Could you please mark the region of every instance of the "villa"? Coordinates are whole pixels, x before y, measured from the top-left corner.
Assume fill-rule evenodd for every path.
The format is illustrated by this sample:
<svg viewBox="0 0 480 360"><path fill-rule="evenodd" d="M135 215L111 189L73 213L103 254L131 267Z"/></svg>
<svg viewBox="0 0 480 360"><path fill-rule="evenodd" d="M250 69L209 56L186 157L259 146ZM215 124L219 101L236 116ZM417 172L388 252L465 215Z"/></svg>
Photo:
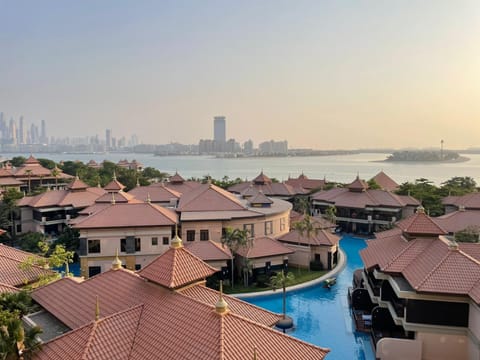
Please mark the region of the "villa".
<svg viewBox="0 0 480 360"><path fill-rule="evenodd" d="M480 353L480 260L480 243L458 243L446 237L447 232L435 219L426 215L421 206L415 214L397 223L394 229L376 234L376 239L368 241L368 247L360 252L365 267L356 277L357 288L352 290L352 306L355 311L362 311L371 314L371 334L377 349L377 358L384 360L406 358L413 360L418 359L480 359Z"/></svg>
<svg viewBox="0 0 480 360"><path fill-rule="evenodd" d="M252 187L257 190L261 190L266 196L281 199L287 200L293 198L295 195L304 194L308 192L302 188L296 188L284 182L274 182L267 176L262 172L251 181L246 181L232 186L228 188L228 191L232 192L232 193L244 195L247 190Z"/></svg>
<svg viewBox="0 0 480 360"><path fill-rule="evenodd" d="M43 308L43 312L49 314L65 327L66 333L52 339L46 339L40 351L34 354L34 359L78 359L82 358L162 359L275 359L324 359L330 350L312 345L284 334L271 328L279 321L281 316L205 287L205 278L214 274L217 270L190 253L176 236L168 250L140 271L136 273L122 268L119 259L114 259L111 269L86 281L78 281L68 277L35 290L31 296Z"/></svg>
<svg viewBox="0 0 480 360"><path fill-rule="evenodd" d="M337 224L342 230L346 232L370 234L389 227L398 220L409 216L414 213L415 208L421 205L419 201L410 196L398 195L386 190L376 189L369 189L368 184L357 176L355 180L345 188L333 188L329 190L318 192L312 195L312 209L315 214L324 214L328 208L334 206L336 209L336 220Z"/></svg>

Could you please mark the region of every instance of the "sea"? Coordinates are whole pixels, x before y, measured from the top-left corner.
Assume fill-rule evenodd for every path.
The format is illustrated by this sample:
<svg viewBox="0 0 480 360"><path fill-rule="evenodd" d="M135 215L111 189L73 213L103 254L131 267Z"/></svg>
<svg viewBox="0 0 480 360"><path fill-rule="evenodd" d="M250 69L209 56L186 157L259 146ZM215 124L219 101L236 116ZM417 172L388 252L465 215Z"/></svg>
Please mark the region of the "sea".
<svg viewBox="0 0 480 360"><path fill-rule="evenodd" d="M217 158L213 156L156 156L152 154L138 153L95 153L91 154L67 153L56 154L50 153L34 153L35 158L47 158L57 162L69 160L73 161L77 160L86 163L91 160L98 162L105 160L116 162L125 159L131 161L135 159L147 167L152 167L166 173L173 174L177 171L184 178L201 178L205 176L209 176L215 179L222 179L225 175L232 179L238 178L251 180L262 171L268 176L281 181L297 177L302 173L310 178L345 183L350 183L358 176L363 179L369 179L382 170L398 183L413 182L417 179L424 178L437 185L454 177L470 176L480 185L480 154L473 154L463 155L470 159L464 162L448 163L408 162L382 162L390 154L368 153L322 156L286 157ZM3 154L4 157L23 156L27 157L31 154Z"/></svg>

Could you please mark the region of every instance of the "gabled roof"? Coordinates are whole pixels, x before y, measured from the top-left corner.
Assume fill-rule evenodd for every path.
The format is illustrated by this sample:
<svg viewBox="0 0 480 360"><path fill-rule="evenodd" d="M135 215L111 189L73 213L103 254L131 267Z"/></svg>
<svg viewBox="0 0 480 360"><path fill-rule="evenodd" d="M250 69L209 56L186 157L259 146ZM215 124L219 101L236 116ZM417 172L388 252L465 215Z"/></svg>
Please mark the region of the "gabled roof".
<svg viewBox="0 0 480 360"><path fill-rule="evenodd" d="M385 173L385 172L381 171L379 173L372 178L383 190L392 191L394 191L398 189L399 185L390 177Z"/></svg>
<svg viewBox="0 0 480 360"><path fill-rule="evenodd" d="M248 259L260 258L291 254L294 251L275 240L269 237L258 237L251 240L246 246L242 246L236 251L239 255Z"/></svg>
<svg viewBox="0 0 480 360"><path fill-rule="evenodd" d="M103 189L95 187L90 187L83 190L79 189L73 191L69 189L65 190L49 190L43 193L33 196L27 196L21 199L17 203L18 207L27 206L34 208L38 208L64 206L71 206L75 208L84 208L95 203L96 200L106 192Z"/></svg>
<svg viewBox="0 0 480 360"><path fill-rule="evenodd" d="M455 211L435 218L435 222L444 229L450 233L455 233L464 230L469 227L480 227L480 210L461 210L459 211Z"/></svg>
<svg viewBox="0 0 480 360"><path fill-rule="evenodd" d="M245 182L241 182L243 183L235 184L228 188L228 191L235 193L242 194L250 187L252 186L256 189L263 192L266 196L273 196L290 197L299 194L305 194L309 192L302 188L295 188L289 185L284 182L279 183L269 182L262 184L263 183Z"/></svg>
<svg viewBox="0 0 480 360"><path fill-rule="evenodd" d="M175 174L169 178L169 182L174 183L182 183L186 180L181 176L180 176L178 172L175 172Z"/></svg>
<svg viewBox="0 0 480 360"><path fill-rule="evenodd" d="M423 208L420 208L416 213L407 218L400 221L395 224L395 226L401 229L404 234L413 235L445 235L449 233L439 225L434 219L430 217L424 212Z"/></svg>
<svg viewBox="0 0 480 360"><path fill-rule="evenodd" d="M40 258L33 254L16 249L0 243L0 284L16 287L20 287L36 281L43 276L50 276L55 274L55 272L36 265L32 265L27 269L20 269L21 264L28 260L29 258L33 257Z"/></svg>
<svg viewBox="0 0 480 360"><path fill-rule="evenodd" d="M263 185L268 183L272 183L272 180L261 171L261 172L258 176L254 178L252 182L255 184L259 185Z"/></svg>
<svg viewBox="0 0 480 360"><path fill-rule="evenodd" d="M260 190L256 187L253 186L253 184L250 184L250 185L240 192L241 196L245 198L256 196L259 192Z"/></svg>
<svg viewBox="0 0 480 360"><path fill-rule="evenodd" d="M294 229L286 234L282 235L278 237L278 241L287 243L296 244L307 245L322 246L330 246L338 244L340 237L328 230L323 229L319 229L308 236L307 234L302 234L297 230Z"/></svg>
<svg viewBox="0 0 480 360"><path fill-rule="evenodd" d="M325 179L310 179L305 175L302 173L297 179L291 178L284 182L294 188L302 188L308 191L310 191L323 188L326 184L327 183Z"/></svg>
<svg viewBox="0 0 480 360"><path fill-rule="evenodd" d="M212 184L202 184L201 186L183 195L180 199L177 210L181 212L190 211L230 211L245 210L246 208L234 195Z"/></svg>
<svg viewBox="0 0 480 360"><path fill-rule="evenodd" d="M218 292L197 285L178 292L168 290L144 281L139 277L125 270L118 270L104 273L76 285L71 280L63 279L40 289L34 291L33 297L43 305L53 309L52 314L62 319L64 313L68 310L90 319L80 328L47 343L43 347L35 356L39 359L65 359L68 353L73 354L71 360L81 358L138 360L142 359L199 360L245 359L253 357L255 347L261 359L271 360L276 359L323 359L329 350L306 343L265 326L265 322L272 323L276 315L236 299L225 296L229 311L222 314L216 313L214 304L218 299ZM72 305L58 309L46 300L50 299L57 303L62 303L53 296L61 292L65 284L71 288ZM100 313L106 317L92 323L94 305L97 292L100 305ZM122 309L113 312L113 303ZM110 287L111 283L115 283L115 291ZM213 296L216 301L208 303Z"/></svg>
<svg viewBox="0 0 480 360"><path fill-rule="evenodd" d="M225 260L229 260L233 257L228 247L223 247L222 244L216 242L211 240L206 241L199 241L187 242L185 245L186 249L193 254L204 261Z"/></svg>
<svg viewBox="0 0 480 360"><path fill-rule="evenodd" d="M77 177L76 177L73 182L69 184L67 188L71 190L86 190L89 186Z"/></svg>
<svg viewBox="0 0 480 360"><path fill-rule="evenodd" d="M472 192L474 193L469 193L462 196L449 196L441 200L444 205L453 205L459 208L462 207L466 209L480 210L480 192Z"/></svg>
<svg viewBox="0 0 480 360"><path fill-rule="evenodd" d="M82 229L95 228L107 228L130 227L147 227L172 226L177 223L177 215L173 211L154 204L140 202L142 203L120 203L110 204L88 216L80 220L73 225L74 228Z"/></svg>
<svg viewBox="0 0 480 360"><path fill-rule="evenodd" d="M132 195L128 193L126 193L121 190L117 192L111 192L103 194L103 195L96 199L95 203L113 203L111 202L120 203L135 203L144 202L139 200L138 200Z"/></svg>
<svg viewBox="0 0 480 360"><path fill-rule="evenodd" d="M349 184L347 188L351 191L364 191L368 189L368 185L365 181L360 179L358 175L355 180L351 183Z"/></svg>
<svg viewBox="0 0 480 360"><path fill-rule="evenodd" d="M46 359L70 360L87 359L129 359L130 353L135 340L135 336L139 325L143 309L143 305L137 305L126 310L100 319L78 328L42 345L41 350L35 354L35 358Z"/></svg>
<svg viewBox="0 0 480 360"><path fill-rule="evenodd" d="M154 203L168 203L173 199L177 200L181 197L181 193L175 190L168 188L163 182L161 183L154 184L147 186L138 186L128 192L131 195L140 200L144 201L148 198L150 198L150 201Z"/></svg>
<svg viewBox="0 0 480 360"><path fill-rule="evenodd" d="M248 202L252 205L269 205L273 203L273 201L266 196L264 195L262 191L259 191L256 195L250 198Z"/></svg>
<svg viewBox="0 0 480 360"><path fill-rule="evenodd" d="M118 192L124 189L126 187L115 178L117 177L114 177L111 182L107 184L104 188L106 191L111 192Z"/></svg>
<svg viewBox="0 0 480 360"><path fill-rule="evenodd" d="M183 247L172 247L154 260L144 268L139 271L139 275L148 280L168 288L173 289L177 288L202 280L218 271L187 250Z"/></svg>

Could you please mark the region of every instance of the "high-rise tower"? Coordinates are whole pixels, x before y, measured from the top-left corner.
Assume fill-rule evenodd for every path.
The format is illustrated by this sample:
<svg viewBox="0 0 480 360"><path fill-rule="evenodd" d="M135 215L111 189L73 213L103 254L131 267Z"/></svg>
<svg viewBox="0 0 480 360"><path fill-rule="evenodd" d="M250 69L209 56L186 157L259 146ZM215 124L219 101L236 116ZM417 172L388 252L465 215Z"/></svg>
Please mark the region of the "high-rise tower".
<svg viewBox="0 0 480 360"><path fill-rule="evenodd" d="M224 144L226 141L226 123L225 116L218 116L214 117L214 141L218 144Z"/></svg>

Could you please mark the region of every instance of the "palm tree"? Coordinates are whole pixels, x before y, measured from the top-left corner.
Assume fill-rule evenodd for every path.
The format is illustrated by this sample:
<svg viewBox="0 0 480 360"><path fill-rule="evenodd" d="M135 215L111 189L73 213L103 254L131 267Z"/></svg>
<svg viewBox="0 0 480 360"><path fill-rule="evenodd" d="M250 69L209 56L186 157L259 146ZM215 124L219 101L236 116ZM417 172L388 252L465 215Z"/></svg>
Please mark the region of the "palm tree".
<svg viewBox="0 0 480 360"><path fill-rule="evenodd" d="M52 168L51 174L55 177L55 187L58 191L58 177L60 174L60 170L56 165L53 170Z"/></svg>
<svg viewBox="0 0 480 360"><path fill-rule="evenodd" d="M292 273L288 272L285 274L283 268L280 272L270 278L270 284L272 288L274 291L279 288L282 288L283 292L282 305L283 319L286 319L286 286L293 281L295 277Z"/></svg>
<svg viewBox="0 0 480 360"><path fill-rule="evenodd" d="M331 223L336 224L336 218L337 210L335 206L334 205L330 205L325 211L325 216Z"/></svg>
<svg viewBox="0 0 480 360"><path fill-rule="evenodd" d="M28 181L28 192L30 195L31 191L31 182L32 170L30 169L26 169L28 170L25 170L26 175L27 173Z"/></svg>
<svg viewBox="0 0 480 360"><path fill-rule="evenodd" d="M221 240L222 245L228 247L232 255L231 264L231 285L233 288L234 278L234 255L238 249L242 246L246 246L248 241L248 237L249 233L248 230L241 230L236 228L226 227Z"/></svg>
<svg viewBox="0 0 480 360"><path fill-rule="evenodd" d="M317 235L320 229L317 227L309 214L305 213L302 220L293 224L293 229L298 231L301 237L305 236L309 239L310 239L315 235ZM310 257L311 255L311 246L309 243L310 253Z"/></svg>

